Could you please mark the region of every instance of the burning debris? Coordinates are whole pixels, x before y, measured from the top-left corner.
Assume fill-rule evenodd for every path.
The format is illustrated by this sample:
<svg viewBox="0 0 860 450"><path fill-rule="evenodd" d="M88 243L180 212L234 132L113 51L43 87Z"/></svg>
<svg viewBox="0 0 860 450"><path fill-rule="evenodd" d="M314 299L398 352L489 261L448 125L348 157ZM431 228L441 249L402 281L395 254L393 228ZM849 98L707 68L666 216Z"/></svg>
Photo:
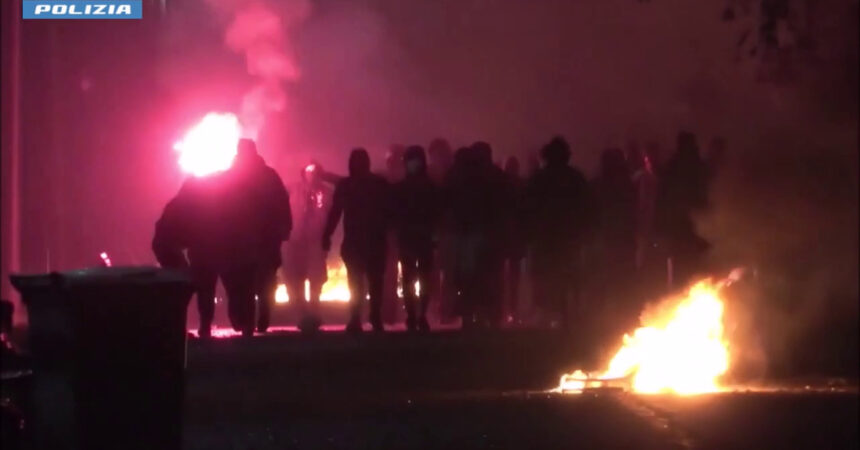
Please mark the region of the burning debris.
<svg viewBox="0 0 860 450"><path fill-rule="evenodd" d="M654 314L642 315L643 326L624 337L624 344L611 360L606 371L599 373L586 373L580 370L562 376L557 391L564 392L583 392L594 388L623 387L638 393L655 393L668 392L685 395L720 391L719 377L729 369L729 345L724 338L723 314L724 304L719 291L734 280L734 271L732 276L716 283L707 278L696 283L684 294L662 303Z"/></svg>

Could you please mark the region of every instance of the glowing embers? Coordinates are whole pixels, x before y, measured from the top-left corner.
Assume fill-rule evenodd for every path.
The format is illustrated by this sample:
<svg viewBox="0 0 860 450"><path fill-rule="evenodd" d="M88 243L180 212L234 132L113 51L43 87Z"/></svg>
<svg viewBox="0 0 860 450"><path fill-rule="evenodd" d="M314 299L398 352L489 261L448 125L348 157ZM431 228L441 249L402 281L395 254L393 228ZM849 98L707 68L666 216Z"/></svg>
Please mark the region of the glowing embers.
<svg viewBox="0 0 860 450"><path fill-rule="evenodd" d="M237 151L237 144L241 136L241 127L238 119L234 113L218 113L212 112L203 117L198 123L188 130L181 140L172 147L179 153L179 165L184 172L199 176L203 176L228 169L232 164Z"/></svg>
<svg viewBox="0 0 860 450"><path fill-rule="evenodd" d="M665 301L654 310L643 316L642 321L644 326L625 336L623 345L610 362L607 370L598 374L587 374L579 370L562 376L558 390L565 392L581 392L590 388L621 385L635 392L644 393L670 392L683 395L720 391L718 380L729 368L729 347L723 336L723 301L720 297L720 290L729 280L714 284L709 279L696 282L685 295Z"/></svg>

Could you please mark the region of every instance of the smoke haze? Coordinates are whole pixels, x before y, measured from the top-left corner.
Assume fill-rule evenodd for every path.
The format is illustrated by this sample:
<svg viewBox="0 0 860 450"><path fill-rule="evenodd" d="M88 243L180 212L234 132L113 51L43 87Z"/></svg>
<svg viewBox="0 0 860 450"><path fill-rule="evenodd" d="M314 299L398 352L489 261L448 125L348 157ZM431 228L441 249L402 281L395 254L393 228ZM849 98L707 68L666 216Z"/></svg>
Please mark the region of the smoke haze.
<svg viewBox="0 0 860 450"><path fill-rule="evenodd" d="M592 173L600 150L632 140L659 142L664 158L673 150L675 133L682 128L697 133L704 154L712 137L723 136L728 142L726 161L711 190L711 212L698 219L699 231L714 244L710 258L715 267L754 266L763 284L750 313L767 320L755 332L778 358L789 354L791 346L840 317L852 317L846 327L857 326L857 39L857 1L816 1L803 22L817 45L813 57L795 52L786 82L760 82L763 75L785 75L776 65L761 64L747 55L753 43L737 46L742 31L756 28L757 11L728 24L719 19L726 2L669 0L645 3L622 0L572 2L551 0L535 2L459 0L412 2L317 0L310 9L305 2L284 2L271 9L289 28L289 57L263 70L248 60L249 73L274 72L270 79L287 80L288 108L270 107L271 121L260 137L262 153L289 177L311 158L344 173L347 151L358 144L371 150L377 169L391 143L426 143L434 137L446 137L456 146L480 139L492 143L498 158L534 151L556 132L566 135L572 143L575 163ZM237 32L227 42L235 50L252 40ZM257 32L279 43L283 35L262 25ZM284 100L279 93L264 96L279 106ZM234 12L257 2L233 2ZM791 44L796 38L782 34L780 39ZM845 336L856 348L856 333ZM243 28L237 17L230 31ZM278 23L270 17L262 23Z"/></svg>
<svg viewBox="0 0 860 450"><path fill-rule="evenodd" d="M29 168L22 186L26 228L33 237L24 242L24 271L43 271L47 236L62 235L53 246L65 246L65 257L56 270L91 265L94 255L108 248L115 265L148 263L152 225L183 179L171 144L208 111L235 111L258 140L261 153L290 183L312 157L332 171L345 173L349 148L366 146L378 170L391 143L426 144L434 137L445 137L456 147L480 139L492 143L496 158L535 151L554 134L564 134L573 145L573 161L592 174L601 149L633 140L658 142L668 156L679 128L694 131L704 151L715 135L727 138L727 160L712 188L712 211L698 220L700 231L715 245L710 257L715 266L754 265L767 283L753 306L766 319L756 324L768 340L787 347L811 335L820 336L838 317L849 332L843 336L857 349L857 0L813 1L807 25L815 42L813 55L794 53L791 77L781 84L756 81L771 68L739 56L737 42L744 30L755 26L755 15L729 23L719 20L726 4L723 0L637 2L632 0L439 0L422 2L378 0L170 0L164 20L158 23L157 90L131 96L127 84L136 77L123 65L144 55L118 51L95 39L72 45L87 46L91 68L84 65L83 49L69 58L59 92L54 99L80 100L120 125L102 128L88 122L74 125L80 144L74 149L68 139L42 143L33 138L43 131L35 126L24 137ZM47 193L43 179L55 180L59 170L40 163L48 147L68 156L65 168L84 188ZM59 222L35 210L49 200L73 212ZM47 68L34 60L29 79ZM117 37L130 25L108 24ZM129 129L147 141L130 145ZM113 96L95 96L106 85L115 89ZM49 121L33 112L27 122ZM157 103L144 113L137 113L146 102ZM56 113L83 110L72 104Z"/></svg>

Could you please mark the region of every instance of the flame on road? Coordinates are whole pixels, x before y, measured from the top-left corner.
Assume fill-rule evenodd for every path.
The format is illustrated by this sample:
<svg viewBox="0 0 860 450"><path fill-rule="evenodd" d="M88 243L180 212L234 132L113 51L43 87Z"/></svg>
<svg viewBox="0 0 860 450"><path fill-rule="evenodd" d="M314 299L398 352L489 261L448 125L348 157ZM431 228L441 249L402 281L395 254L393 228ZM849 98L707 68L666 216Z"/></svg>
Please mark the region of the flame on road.
<svg viewBox="0 0 860 450"><path fill-rule="evenodd" d="M727 371L729 366L729 347L723 336L723 301L720 296L720 290L729 280L717 284L708 279L697 282L680 298L670 299L663 310L652 317L642 318L644 326L625 336L623 345L610 362L606 371L595 374L587 374L581 370L562 376L558 389L564 392L574 392L615 380L623 379L635 392L644 393L668 392L685 395L720 391L719 377Z"/></svg>
<svg viewBox="0 0 860 450"><path fill-rule="evenodd" d="M237 144L241 136L242 129L236 114L211 112L202 118L198 123L188 130L181 140L174 144L174 148L179 154L179 165L184 172L199 176L203 176L228 169L232 164L237 151Z"/></svg>
<svg viewBox="0 0 860 450"><path fill-rule="evenodd" d="M347 274L345 266L343 262L339 260L339 264L334 266L328 265L327 272L328 279L323 286L320 296L320 301L327 302L348 302L350 298L350 294L347 279ZM287 289L285 284L282 283L277 286L275 297L276 303L288 303L290 300ZM305 300L310 299L310 282L305 279L304 286L304 296Z"/></svg>
<svg viewBox="0 0 860 450"><path fill-rule="evenodd" d="M319 301L337 301L348 302L350 299L350 292L347 277L347 271L344 263L341 260L338 265L334 267L328 267L327 272L328 280L323 286Z"/></svg>
<svg viewBox="0 0 860 450"><path fill-rule="evenodd" d="M346 266L342 261L338 261L338 264L333 266L329 265L327 269L328 280L323 286L319 301L346 302L350 301L351 296L348 283ZM275 296L276 303L288 303L290 300L287 289L285 284L282 283L277 286ZM398 263L398 279L397 296L403 299L402 278L402 269L400 263ZM306 300L310 298L310 284L308 280L304 281L304 297ZM420 282L416 281L414 285L416 296L420 296L421 291Z"/></svg>

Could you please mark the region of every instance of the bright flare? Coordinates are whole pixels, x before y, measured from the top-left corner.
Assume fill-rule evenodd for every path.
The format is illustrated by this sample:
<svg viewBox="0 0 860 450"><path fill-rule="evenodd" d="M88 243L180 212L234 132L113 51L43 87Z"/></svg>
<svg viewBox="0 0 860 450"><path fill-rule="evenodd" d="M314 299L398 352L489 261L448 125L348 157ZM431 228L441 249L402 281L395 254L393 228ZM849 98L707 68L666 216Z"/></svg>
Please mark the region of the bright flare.
<svg viewBox="0 0 860 450"><path fill-rule="evenodd" d="M708 280L703 280L692 286L686 295L676 300L678 305L655 317L643 320L645 324L631 335L625 335L623 345L610 362L607 370L600 374L586 374L580 370L563 376L559 387L560 391L580 391L584 388L600 385L600 380L627 379L633 391L641 393L671 392L685 395L719 391L718 378L726 372L729 366L729 351L727 342L723 338L723 302L719 295L720 289L731 280L715 284Z"/></svg>
<svg viewBox="0 0 860 450"><path fill-rule="evenodd" d="M238 119L234 113L217 113L213 112L208 114L185 134L183 138L172 147L179 153L179 165L184 172L199 176L203 176L228 169L231 165L237 151L237 145L241 135L241 127Z"/></svg>

